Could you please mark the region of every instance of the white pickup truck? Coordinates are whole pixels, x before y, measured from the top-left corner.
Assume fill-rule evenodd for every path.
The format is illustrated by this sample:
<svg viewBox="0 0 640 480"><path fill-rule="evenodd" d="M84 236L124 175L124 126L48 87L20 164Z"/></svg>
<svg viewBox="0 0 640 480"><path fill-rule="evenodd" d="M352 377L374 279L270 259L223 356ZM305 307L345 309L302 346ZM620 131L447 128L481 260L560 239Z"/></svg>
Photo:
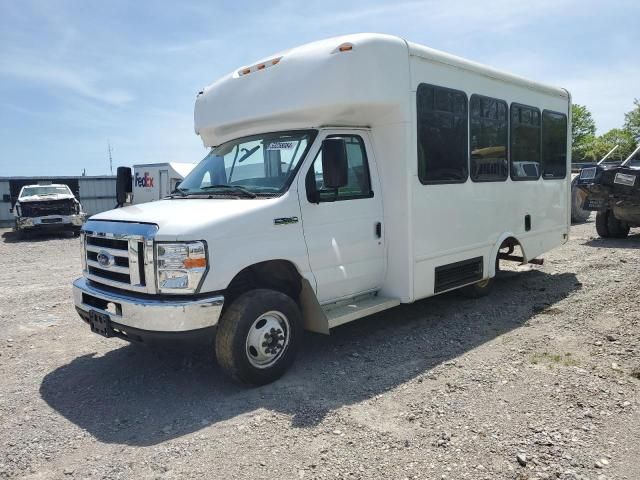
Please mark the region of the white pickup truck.
<svg viewBox="0 0 640 480"><path fill-rule="evenodd" d="M21 189L16 202L12 209L15 220L15 229L22 237L37 231L70 231L77 236L86 218L81 205L67 185L61 184L55 184L37 185L26 185Z"/></svg>
<svg viewBox="0 0 640 480"><path fill-rule="evenodd" d="M195 130L210 151L170 196L162 200L117 209L92 216L83 228L83 276L74 282L73 296L77 312L96 334L144 343L157 337L214 340L218 364L237 381L262 385L283 375L299 350L304 329L325 334L338 325L405 303L409 303L458 288L472 298L490 293L499 259L539 263L538 255L567 241L569 231L570 95L566 90L543 85L387 35L361 34L327 39L288 50L235 70L198 93L195 105Z"/></svg>

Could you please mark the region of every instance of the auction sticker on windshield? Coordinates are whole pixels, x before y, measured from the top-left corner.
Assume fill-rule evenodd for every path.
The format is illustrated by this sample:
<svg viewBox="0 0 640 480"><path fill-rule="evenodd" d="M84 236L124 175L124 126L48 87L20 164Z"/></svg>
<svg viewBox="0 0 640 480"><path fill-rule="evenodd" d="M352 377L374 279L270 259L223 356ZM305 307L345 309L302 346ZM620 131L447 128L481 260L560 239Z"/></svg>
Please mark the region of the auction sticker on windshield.
<svg viewBox="0 0 640 480"><path fill-rule="evenodd" d="M286 150L293 149L294 147L294 142L273 142L268 145L267 150Z"/></svg>

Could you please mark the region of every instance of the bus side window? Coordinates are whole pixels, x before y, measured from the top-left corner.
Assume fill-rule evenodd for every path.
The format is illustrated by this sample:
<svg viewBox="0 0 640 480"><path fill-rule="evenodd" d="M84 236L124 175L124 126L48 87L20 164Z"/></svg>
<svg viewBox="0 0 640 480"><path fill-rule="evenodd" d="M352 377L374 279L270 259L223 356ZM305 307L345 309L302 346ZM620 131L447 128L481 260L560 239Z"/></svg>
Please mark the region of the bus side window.
<svg viewBox="0 0 640 480"><path fill-rule="evenodd" d="M544 110L542 116L542 175L544 179L562 179L566 178L567 144L567 119L566 115L560 113Z"/></svg>
<svg viewBox="0 0 640 480"><path fill-rule="evenodd" d="M416 95L417 123L418 175L422 184L439 184L464 183L468 177L468 114L466 94L462 91L421 83L418 87Z"/></svg>
<svg viewBox="0 0 640 480"><path fill-rule="evenodd" d="M505 181L508 176L508 158L507 154L508 124L508 109L506 101L474 94L470 100L470 175L472 180L476 182L491 181Z"/></svg>
<svg viewBox="0 0 640 480"><path fill-rule="evenodd" d="M540 176L540 146L540 112L538 108L513 103L511 106L511 141L510 146L511 176L512 180L537 180Z"/></svg>

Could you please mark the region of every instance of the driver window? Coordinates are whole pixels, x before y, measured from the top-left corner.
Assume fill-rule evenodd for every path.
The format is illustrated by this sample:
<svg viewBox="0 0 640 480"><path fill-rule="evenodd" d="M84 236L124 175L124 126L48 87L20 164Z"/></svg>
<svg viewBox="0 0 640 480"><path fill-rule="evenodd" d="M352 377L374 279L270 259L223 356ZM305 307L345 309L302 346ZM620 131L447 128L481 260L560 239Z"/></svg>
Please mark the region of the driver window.
<svg viewBox="0 0 640 480"><path fill-rule="evenodd" d="M330 138L344 138L346 145L348 168L348 182L346 186L339 188L337 192L332 190L324 189L322 165L322 151L320 150L315 159L307 177L307 190L309 199L313 202L311 192L319 192L319 201L332 201L347 200L363 198L369 198L373 196L371 186L369 170L364 143L361 137L356 135L331 135Z"/></svg>

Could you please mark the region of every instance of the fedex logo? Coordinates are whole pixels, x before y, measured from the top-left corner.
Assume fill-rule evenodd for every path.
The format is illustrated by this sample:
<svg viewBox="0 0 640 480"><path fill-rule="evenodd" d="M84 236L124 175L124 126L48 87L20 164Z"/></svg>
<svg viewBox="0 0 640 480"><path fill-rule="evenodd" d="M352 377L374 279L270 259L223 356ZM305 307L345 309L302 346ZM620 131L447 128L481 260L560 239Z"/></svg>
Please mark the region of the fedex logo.
<svg viewBox="0 0 640 480"><path fill-rule="evenodd" d="M144 173L144 176L140 176L136 171L135 180L135 186L139 187L152 188L153 186L154 178L147 172Z"/></svg>

